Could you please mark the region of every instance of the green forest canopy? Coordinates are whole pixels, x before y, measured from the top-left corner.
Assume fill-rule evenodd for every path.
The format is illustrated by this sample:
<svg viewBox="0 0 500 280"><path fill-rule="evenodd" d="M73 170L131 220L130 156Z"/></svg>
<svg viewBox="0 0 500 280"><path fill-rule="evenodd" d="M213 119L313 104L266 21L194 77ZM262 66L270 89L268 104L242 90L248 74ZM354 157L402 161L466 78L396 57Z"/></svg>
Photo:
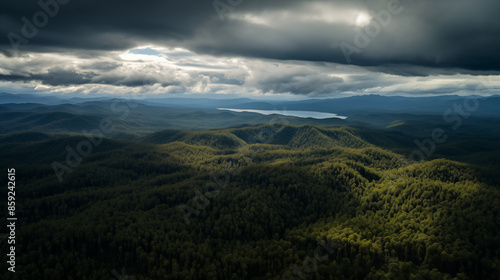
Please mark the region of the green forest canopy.
<svg viewBox="0 0 500 280"><path fill-rule="evenodd" d="M54 161L64 162L66 146L74 147L84 138L77 136L22 143L2 143L2 167L7 157L18 174L18 217L21 222L16 239L18 246L17 272L1 279L109 279L123 267L137 279L499 279L500 275L500 195L497 179L488 168L441 158L419 163L409 163L399 154L377 147L358 131L347 127L331 128L308 126L285 126L268 136L269 126L250 126L237 128L195 132L165 131L150 135L135 143L105 140L59 183L50 165ZM304 261L314 256L319 239L336 244L317 266L304 266ZM189 215L189 225L179 210L182 204L198 211ZM7 251L7 243L1 242L2 252ZM7 263L1 265L6 272Z"/></svg>

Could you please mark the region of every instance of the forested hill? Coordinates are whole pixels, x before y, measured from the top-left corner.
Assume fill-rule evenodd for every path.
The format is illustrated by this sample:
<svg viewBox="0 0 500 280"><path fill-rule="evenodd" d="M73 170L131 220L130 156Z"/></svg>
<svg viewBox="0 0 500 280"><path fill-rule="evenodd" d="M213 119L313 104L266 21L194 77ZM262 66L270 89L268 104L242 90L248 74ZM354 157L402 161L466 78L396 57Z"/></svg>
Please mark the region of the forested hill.
<svg viewBox="0 0 500 280"><path fill-rule="evenodd" d="M497 180L487 168L496 168L495 161L478 152L470 162L483 162L482 166L445 159L434 159L419 163L408 162L403 155L387 150L391 147L390 135L406 136L399 134L367 134L364 130L342 127L292 126L277 124L273 125L243 125L225 129L205 131L162 131L142 138L137 143L104 139L64 173L60 182L54 172L53 163L67 164L68 147L76 151L88 138L80 135L68 136L29 133L30 142L17 135L5 136L0 143L0 166L16 169L19 225L16 234L16 273L3 274L6 279L114 279L113 271L143 279L448 279L500 279L500 193ZM0 242L0 250L7 251L7 242ZM7 263L1 263L0 269L6 270ZM388 149L378 147L385 141ZM0 206L7 207L4 199Z"/></svg>
<svg viewBox="0 0 500 280"><path fill-rule="evenodd" d="M354 134L356 130L345 127L329 128L325 128L309 125L295 126L279 124L273 125L248 125L241 127L221 130L205 131L189 131L167 130L154 133L143 138L141 142L160 144L164 144L178 141L195 145L206 145L215 148L226 149L236 148L243 145L263 143L273 145L284 145L291 148L314 148L348 147L355 148L366 147L371 145L359 137Z"/></svg>

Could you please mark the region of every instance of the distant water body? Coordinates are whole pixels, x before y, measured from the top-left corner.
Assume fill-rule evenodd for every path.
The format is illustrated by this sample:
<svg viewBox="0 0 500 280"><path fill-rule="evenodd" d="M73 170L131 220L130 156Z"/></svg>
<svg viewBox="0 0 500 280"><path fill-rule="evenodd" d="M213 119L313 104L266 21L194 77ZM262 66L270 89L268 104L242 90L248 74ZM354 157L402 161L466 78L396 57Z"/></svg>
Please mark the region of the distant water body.
<svg viewBox="0 0 500 280"><path fill-rule="evenodd" d="M318 112L312 111L291 111L285 110L281 111L277 110L265 110L243 109L220 108L219 108L216 109L221 110L225 110L235 112L246 112L257 113L265 115L278 114L278 115L291 116L303 118L326 119L331 118L346 119L347 117L331 113Z"/></svg>

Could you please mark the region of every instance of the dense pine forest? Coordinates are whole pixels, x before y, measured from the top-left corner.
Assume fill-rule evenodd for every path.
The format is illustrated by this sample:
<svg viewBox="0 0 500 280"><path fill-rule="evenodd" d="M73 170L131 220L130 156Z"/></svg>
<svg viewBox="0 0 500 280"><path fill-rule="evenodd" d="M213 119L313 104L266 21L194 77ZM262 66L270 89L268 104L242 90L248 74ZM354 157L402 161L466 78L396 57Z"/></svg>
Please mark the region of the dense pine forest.
<svg viewBox="0 0 500 280"><path fill-rule="evenodd" d="M409 144L397 146L391 142L406 143L402 134L367 133L363 130L343 126L327 127L274 124L269 125L245 125L224 129L201 131L168 130L150 134L132 142L104 139L72 166L68 165L68 147L75 151L86 137L77 135L56 137L33 133L4 139L0 145L2 167L16 169L18 212L16 273L3 274L3 279L339 279L500 279L500 197L497 152L477 153L464 160L459 157L434 155L419 163L407 160ZM1 239L1 252L7 252L8 244ZM6 271L8 264L3 262L0 269ZM441 153L449 155L449 145ZM447 144L461 147L457 141ZM2 209L7 207L3 198Z"/></svg>

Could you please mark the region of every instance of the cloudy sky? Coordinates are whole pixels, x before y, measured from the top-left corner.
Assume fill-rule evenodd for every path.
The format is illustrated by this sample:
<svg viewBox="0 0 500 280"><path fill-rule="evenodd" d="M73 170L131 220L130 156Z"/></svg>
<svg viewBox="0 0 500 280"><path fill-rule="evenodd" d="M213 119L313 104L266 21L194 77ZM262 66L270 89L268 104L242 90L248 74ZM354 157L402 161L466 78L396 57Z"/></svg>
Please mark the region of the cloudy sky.
<svg viewBox="0 0 500 280"><path fill-rule="evenodd" d="M73 94L92 96L107 94L231 97L272 98L327 98L366 94L421 96L451 94L467 95L472 94L500 94L500 0L400 0L341 1L293 0L153 0L148 1L114 0L55 0L25 1L3 0L0 6L0 91L11 92Z"/></svg>

